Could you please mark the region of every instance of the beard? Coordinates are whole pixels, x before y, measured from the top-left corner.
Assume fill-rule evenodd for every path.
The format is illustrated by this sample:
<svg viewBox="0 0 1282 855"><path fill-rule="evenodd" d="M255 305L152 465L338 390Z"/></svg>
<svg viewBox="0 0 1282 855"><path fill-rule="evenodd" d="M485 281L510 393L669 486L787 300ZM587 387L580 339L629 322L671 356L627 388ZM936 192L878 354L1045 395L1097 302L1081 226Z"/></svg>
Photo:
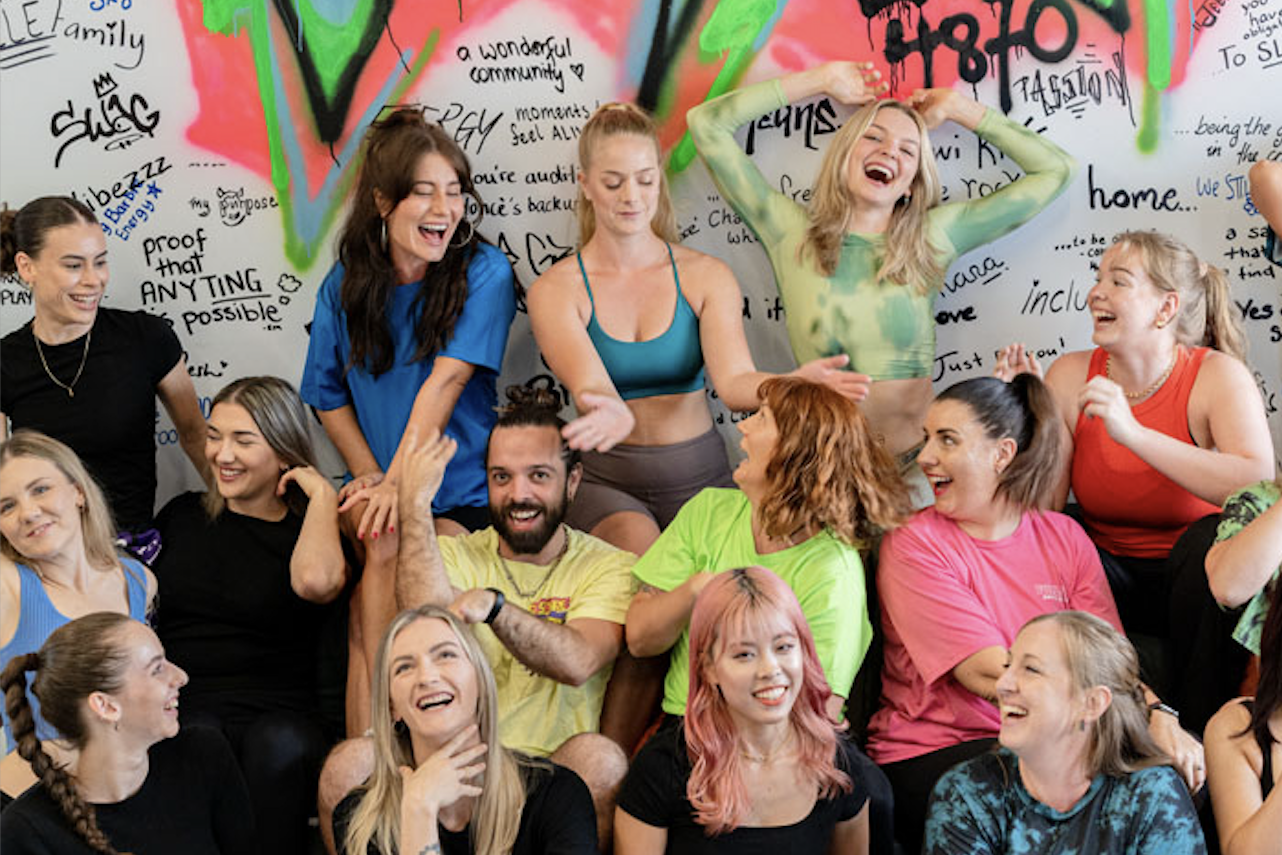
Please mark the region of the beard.
<svg viewBox="0 0 1282 855"><path fill-rule="evenodd" d="M531 555L540 552L554 536L564 517L569 500L567 494L563 492L560 500L551 506L535 502L510 502L500 507L490 504L489 509L492 526L515 554ZM533 529L516 531L512 528L509 516L513 511L539 511L538 524Z"/></svg>

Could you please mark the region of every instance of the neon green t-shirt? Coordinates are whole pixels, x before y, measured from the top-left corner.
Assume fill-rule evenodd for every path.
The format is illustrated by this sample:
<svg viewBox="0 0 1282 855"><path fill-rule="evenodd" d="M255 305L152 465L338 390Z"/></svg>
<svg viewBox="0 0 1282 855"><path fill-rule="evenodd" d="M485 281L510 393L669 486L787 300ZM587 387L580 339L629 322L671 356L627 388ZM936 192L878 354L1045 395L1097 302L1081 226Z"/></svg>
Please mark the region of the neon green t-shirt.
<svg viewBox="0 0 1282 855"><path fill-rule="evenodd" d="M863 566L857 550L826 530L793 547L766 555L757 554L751 528L752 507L739 490L711 488L701 491L684 506L660 537L633 566L633 574L643 583L665 591L673 590L697 572L717 572L753 565L765 566L783 579L795 592L813 635L819 658L832 691L846 697L873 635L867 612ZM689 685L689 634L687 625L672 649L665 684L663 710L674 715L684 715Z"/></svg>

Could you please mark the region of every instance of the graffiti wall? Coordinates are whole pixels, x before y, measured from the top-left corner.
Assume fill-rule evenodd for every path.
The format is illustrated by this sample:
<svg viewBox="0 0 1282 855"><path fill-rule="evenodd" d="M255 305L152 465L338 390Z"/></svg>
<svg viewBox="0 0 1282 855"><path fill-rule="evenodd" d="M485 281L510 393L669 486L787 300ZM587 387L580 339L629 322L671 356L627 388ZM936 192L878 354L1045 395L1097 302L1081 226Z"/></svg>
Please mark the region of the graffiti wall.
<svg viewBox="0 0 1282 855"><path fill-rule="evenodd" d="M573 249L576 136L595 105L608 100L636 100L660 117L685 242L727 260L741 281L745 322L757 362L766 369L791 368L780 302L762 249L714 189L685 132L687 108L733 87L839 57L873 60L899 96L925 85L959 87L1070 150L1081 170L1066 194L1021 231L960 259L950 270L938 308L939 342L934 378L939 385L991 370L994 350L1014 339L1025 341L1045 360L1090 343L1086 299L1097 261L1114 233L1128 227L1174 232L1228 272L1251 338L1253 364L1277 435L1282 311L1277 268L1262 257L1263 224L1247 196L1246 171L1257 158L1282 159L1282 0L777 0L412 0L0 0L0 198L15 206L38 194L72 193L98 212L110 250L109 306L145 309L170 320L183 343L197 390L205 400L232 377L268 372L299 381L316 288L328 269L363 130L386 103L419 103L461 144L473 163L484 204L481 232L505 252L526 284ZM782 192L804 201L823 148L850 110L821 97L762 117L740 131L740 140ZM981 198L1019 177L1018 167L968 131L946 124L931 138L949 200ZM517 316L503 380L521 383L544 372L523 314ZM162 499L195 477L184 470L172 428L160 411L155 430L162 457ZM0 334L30 318L30 296L16 280L0 280ZM726 431L736 417L715 406Z"/></svg>

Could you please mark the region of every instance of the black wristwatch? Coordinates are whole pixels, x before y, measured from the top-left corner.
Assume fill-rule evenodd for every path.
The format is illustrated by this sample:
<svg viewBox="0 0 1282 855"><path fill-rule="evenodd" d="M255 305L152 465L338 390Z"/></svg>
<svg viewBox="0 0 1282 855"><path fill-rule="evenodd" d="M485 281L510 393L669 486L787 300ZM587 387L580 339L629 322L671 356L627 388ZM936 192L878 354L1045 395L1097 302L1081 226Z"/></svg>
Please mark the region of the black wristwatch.
<svg viewBox="0 0 1282 855"><path fill-rule="evenodd" d="M504 593L496 588L490 587L485 589L493 593L495 598L492 607L483 622L488 625L492 624L499 614L505 604L506 600Z"/></svg>
<svg viewBox="0 0 1282 855"><path fill-rule="evenodd" d="M1179 711L1164 702L1158 701L1148 705L1149 712L1161 712L1173 717L1178 721L1180 717Z"/></svg>

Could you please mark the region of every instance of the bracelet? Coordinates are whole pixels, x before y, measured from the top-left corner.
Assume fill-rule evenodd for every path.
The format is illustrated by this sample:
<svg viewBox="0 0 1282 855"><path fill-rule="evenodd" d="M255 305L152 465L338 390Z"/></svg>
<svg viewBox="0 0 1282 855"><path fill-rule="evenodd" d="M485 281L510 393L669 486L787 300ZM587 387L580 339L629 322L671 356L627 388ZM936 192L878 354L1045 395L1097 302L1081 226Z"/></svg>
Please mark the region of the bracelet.
<svg viewBox="0 0 1282 855"><path fill-rule="evenodd" d="M1162 701L1158 701L1148 705L1149 713L1156 712L1164 713L1173 717L1178 721L1180 717L1179 711Z"/></svg>
<svg viewBox="0 0 1282 855"><path fill-rule="evenodd" d="M496 588L490 587L485 589L493 593L495 598L492 607L483 622L488 625L491 625L498 615L505 604L506 600L504 593Z"/></svg>

